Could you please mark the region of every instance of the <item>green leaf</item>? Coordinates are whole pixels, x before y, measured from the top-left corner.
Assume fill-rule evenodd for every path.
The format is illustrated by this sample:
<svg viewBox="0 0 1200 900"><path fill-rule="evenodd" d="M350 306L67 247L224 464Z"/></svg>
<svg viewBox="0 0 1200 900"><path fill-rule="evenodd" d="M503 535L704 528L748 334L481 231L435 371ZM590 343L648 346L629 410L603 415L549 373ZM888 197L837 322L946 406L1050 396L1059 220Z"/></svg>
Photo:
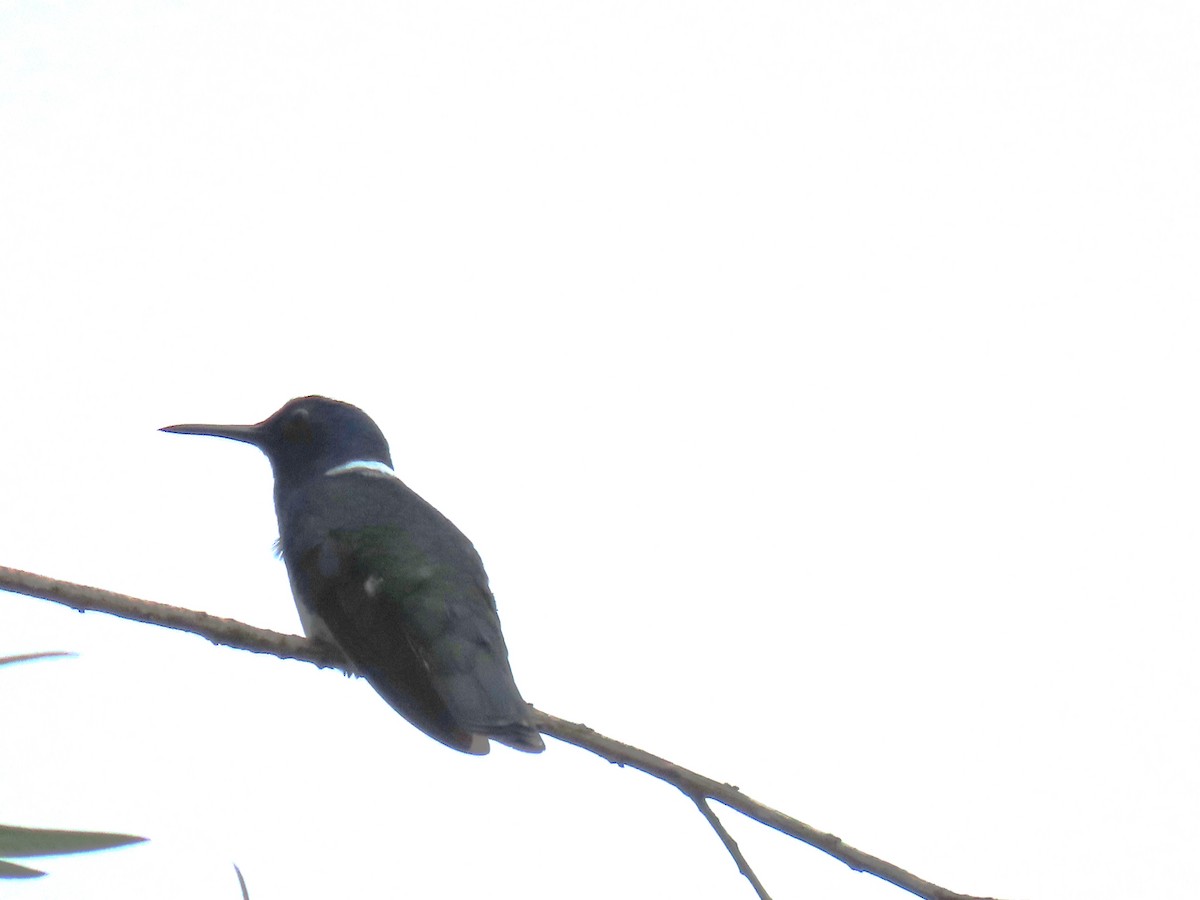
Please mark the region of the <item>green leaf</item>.
<svg viewBox="0 0 1200 900"><path fill-rule="evenodd" d="M0 879L36 878L46 874L40 871L0 860Z"/></svg>
<svg viewBox="0 0 1200 900"><path fill-rule="evenodd" d="M34 829L16 826L0 825L0 856L24 857L72 854L90 852L123 846L144 841L142 837L120 834L42 829ZM0 857L0 879L20 879L42 877L45 872L12 863ZM55 657L72 656L76 654L59 651L51 651L12 656L0 658L0 666Z"/></svg>
<svg viewBox="0 0 1200 900"><path fill-rule="evenodd" d="M143 841L147 838L127 835L93 832L80 832L44 829L34 829L15 826L0 825L0 857L25 857L81 853L123 846Z"/></svg>

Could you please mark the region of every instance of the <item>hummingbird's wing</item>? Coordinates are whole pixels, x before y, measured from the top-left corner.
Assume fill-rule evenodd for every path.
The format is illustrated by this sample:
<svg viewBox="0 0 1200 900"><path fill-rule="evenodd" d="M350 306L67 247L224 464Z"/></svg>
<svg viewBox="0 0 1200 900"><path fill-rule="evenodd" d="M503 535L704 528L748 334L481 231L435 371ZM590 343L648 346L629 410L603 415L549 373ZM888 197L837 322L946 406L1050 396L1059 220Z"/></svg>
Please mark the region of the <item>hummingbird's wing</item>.
<svg viewBox="0 0 1200 900"><path fill-rule="evenodd" d="M430 736L465 753L487 753L489 736L523 751L537 752L545 748L512 676L496 609L481 561L471 544L453 524L394 477L352 471L325 479L330 483L317 489L336 493L336 503L313 498L324 509L322 533L299 556L292 583L347 656L390 705ZM329 521L329 509L349 510L354 521Z"/></svg>

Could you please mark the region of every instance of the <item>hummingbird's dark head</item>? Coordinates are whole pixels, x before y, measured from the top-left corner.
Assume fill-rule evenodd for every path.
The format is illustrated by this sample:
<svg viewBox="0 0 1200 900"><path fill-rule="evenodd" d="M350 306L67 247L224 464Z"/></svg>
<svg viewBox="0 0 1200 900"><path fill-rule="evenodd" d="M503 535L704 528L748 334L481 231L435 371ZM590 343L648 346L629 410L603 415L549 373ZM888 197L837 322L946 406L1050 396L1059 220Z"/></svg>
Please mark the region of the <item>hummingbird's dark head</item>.
<svg viewBox="0 0 1200 900"><path fill-rule="evenodd" d="M360 409L350 404L318 396L309 396L291 400L271 416L256 425L222 425L190 424L169 426L160 430L165 432L223 437L252 444L262 450L269 459L277 481L296 483L352 462L381 463L391 468L391 459L387 441L375 422Z"/></svg>

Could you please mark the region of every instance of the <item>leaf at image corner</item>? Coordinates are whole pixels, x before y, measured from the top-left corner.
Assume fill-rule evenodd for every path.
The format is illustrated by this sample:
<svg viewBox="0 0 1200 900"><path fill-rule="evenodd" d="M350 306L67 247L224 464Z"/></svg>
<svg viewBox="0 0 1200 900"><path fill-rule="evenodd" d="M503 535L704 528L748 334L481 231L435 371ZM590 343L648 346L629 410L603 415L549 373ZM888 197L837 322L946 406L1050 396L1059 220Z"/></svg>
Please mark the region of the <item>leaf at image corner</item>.
<svg viewBox="0 0 1200 900"><path fill-rule="evenodd" d="M15 879L36 878L45 875L45 873L37 870L0 860L0 879Z"/></svg>
<svg viewBox="0 0 1200 900"><path fill-rule="evenodd" d="M94 832L81 832L46 829L35 829L16 826L0 825L0 858L58 855L89 852L118 847L145 841L146 838L130 835Z"/></svg>
<svg viewBox="0 0 1200 900"><path fill-rule="evenodd" d="M75 656L75 653L62 651L50 651L48 652L43 652L18 655L0 658L0 666L17 663L56 657L68 657Z"/></svg>

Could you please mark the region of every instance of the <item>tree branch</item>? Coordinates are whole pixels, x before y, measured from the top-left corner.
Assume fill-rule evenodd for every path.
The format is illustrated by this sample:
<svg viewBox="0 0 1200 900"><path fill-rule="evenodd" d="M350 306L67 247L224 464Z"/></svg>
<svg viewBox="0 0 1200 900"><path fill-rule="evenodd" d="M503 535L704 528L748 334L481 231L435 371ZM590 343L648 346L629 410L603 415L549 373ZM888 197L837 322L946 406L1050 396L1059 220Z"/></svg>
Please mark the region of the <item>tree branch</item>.
<svg viewBox="0 0 1200 900"><path fill-rule="evenodd" d="M540 732L581 748L620 766L630 766L672 785L691 798L719 836L742 872L751 882L761 898L770 899L733 840L706 802L713 800L830 855L856 871L873 875L926 900L992 900L954 892L920 878L897 866L852 847L836 837L749 798L733 785L719 782L640 749L605 736L584 725L534 709ZM337 649L302 637L262 629L233 620L59 580L0 566L0 589L59 603L81 611L99 611L135 621L196 633L216 644L312 663L323 668L337 668L354 673Z"/></svg>

